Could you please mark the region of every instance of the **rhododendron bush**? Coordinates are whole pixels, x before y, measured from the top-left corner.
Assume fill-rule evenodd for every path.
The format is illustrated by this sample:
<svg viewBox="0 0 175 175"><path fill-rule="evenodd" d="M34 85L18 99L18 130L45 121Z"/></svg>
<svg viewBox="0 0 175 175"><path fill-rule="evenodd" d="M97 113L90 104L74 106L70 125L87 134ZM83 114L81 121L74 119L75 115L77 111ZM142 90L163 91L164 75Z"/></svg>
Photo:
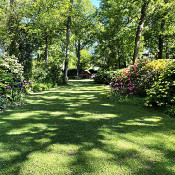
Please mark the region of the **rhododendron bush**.
<svg viewBox="0 0 175 175"><path fill-rule="evenodd" d="M146 100L145 105L149 107L155 106L159 107L157 106L165 107L173 116L175 113L175 90L174 92L175 86L175 61L173 60L157 60L149 61L148 57L143 59L137 60L134 65L131 65L127 67L129 68L122 69L118 72L115 75L112 80L110 84L111 88L111 94L112 98L117 98L134 95L143 97L147 97L144 99Z"/></svg>
<svg viewBox="0 0 175 175"><path fill-rule="evenodd" d="M150 62L148 58L144 58L146 59L137 60L134 65L131 65L117 73L113 78L111 84L110 82L111 88L111 90L119 94L128 95L139 94L137 95L145 96L146 94L146 88L150 87L151 84L153 79L154 79L156 72L154 71L154 67L149 66L145 66Z"/></svg>

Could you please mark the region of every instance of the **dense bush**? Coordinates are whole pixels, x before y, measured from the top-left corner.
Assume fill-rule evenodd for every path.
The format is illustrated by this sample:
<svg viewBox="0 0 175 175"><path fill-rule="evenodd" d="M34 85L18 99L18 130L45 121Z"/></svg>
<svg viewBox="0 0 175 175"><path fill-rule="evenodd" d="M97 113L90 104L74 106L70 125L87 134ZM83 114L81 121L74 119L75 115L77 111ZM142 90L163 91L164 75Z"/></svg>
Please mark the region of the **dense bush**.
<svg viewBox="0 0 175 175"><path fill-rule="evenodd" d="M116 72L112 71L111 71L102 70L98 71L94 78L94 82L98 84L109 84L111 81L115 73Z"/></svg>
<svg viewBox="0 0 175 175"><path fill-rule="evenodd" d="M46 63L36 62L35 61L32 73L33 74L32 79L34 82L35 83L41 83L48 84L52 84L53 88L56 85L60 85L63 81L63 74L61 68L53 63L45 64Z"/></svg>
<svg viewBox="0 0 175 175"><path fill-rule="evenodd" d="M139 59L136 61L134 65L131 65L127 68L121 70L116 73L112 80L110 84L112 88L112 91L115 91L116 94L121 95L119 94L126 95L131 95L136 94L140 96L145 96L146 94L146 89L150 87L155 76L156 72L155 72L153 67L149 66L145 66L149 61L148 57L140 60Z"/></svg>
<svg viewBox="0 0 175 175"><path fill-rule="evenodd" d="M157 106L166 107L171 113L175 115L175 110L174 112L175 106L174 108L175 102L175 61L170 61L168 65L167 63L166 66L163 71L162 70L160 74L158 77L157 81L154 81L154 82L150 89L147 89L146 106Z"/></svg>
<svg viewBox="0 0 175 175"><path fill-rule="evenodd" d="M19 62L18 64L18 59L13 56L9 57L6 53L1 59L0 57L0 110L16 104L21 104L22 99L22 95L26 92L26 89L30 83L31 82L26 82L24 81L22 76L23 72L23 68Z"/></svg>
<svg viewBox="0 0 175 175"><path fill-rule="evenodd" d="M154 67L154 70L158 72L160 75L160 72L164 70L168 64L170 64L174 61L171 59L157 59L159 60L154 60L150 62L147 64L145 65L148 67Z"/></svg>
<svg viewBox="0 0 175 175"><path fill-rule="evenodd" d="M175 115L175 90L174 92L175 86L175 61L173 60L155 60L150 62L149 59L140 59L142 60L137 60L134 65L130 65L128 68L118 71L113 78L111 83L111 88L110 97L113 99L119 99L123 100L125 96L126 97L130 97L127 95L131 95L135 94L139 96L145 97L146 102L145 105L150 107L155 106L160 107L158 106L163 107L167 109L171 115Z"/></svg>
<svg viewBox="0 0 175 175"><path fill-rule="evenodd" d="M48 84L38 83L34 83L36 84L32 85L32 91L34 92L38 92L47 90L52 87L52 84Z"/></svg>

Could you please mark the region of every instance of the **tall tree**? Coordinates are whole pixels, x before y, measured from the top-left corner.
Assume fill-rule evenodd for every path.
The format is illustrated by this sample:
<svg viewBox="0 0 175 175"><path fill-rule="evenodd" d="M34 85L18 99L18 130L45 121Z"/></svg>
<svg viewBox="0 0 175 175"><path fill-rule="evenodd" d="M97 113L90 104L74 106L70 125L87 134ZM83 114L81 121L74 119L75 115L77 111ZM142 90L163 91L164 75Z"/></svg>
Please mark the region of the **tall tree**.
<svg viewBox="0 0 175 175"><path fill-rule="evenodd" d="M175 41L175 28L174 24L175 18L174 14L175 12L175 7L174 0L170 0L166 1L164 0L160 0L162 1L156 1L152 13L149 13L147 19L145 23L146 29L144 33L145 45L151 54L153 54L156 59L161 59L166 57L169 58L173 58L175 54L174 55Z"/></svg>
<svg viewBox="0 0 175 175"><path fill-rule="evenodd" d="M67 78L68 68L69 58L70 40L71 25L71 19L72 15L71 17L72 10L73 0L70 0L70 9L67 23L66 38L66 56L65 60L64 75L63 82L66 83L67 83Z"/></svg>
<svg viewBox="0 0 175 175"><path fill-rule="evenodd" d="M64 0L59 1L55 0L41 0L35 1L29 0L31 1L26 1L25 7L26 5L25 11L26 15L25 16L26 22L28 26L27 27L28 33L37 38L38 42L37 46L43 51L43 57L47 65L49 62L49 49L52 42L52 39L56 38L62 31L66 29L65 23L66 19L65 15L67 11L67 2Z"/></svg>
<svg viewBox="0 0 175 175"><path fill-rule="evenodd" d="M143 0L143 4L141 10L141 15L138 26L135 39L135 44L133 58L133 64L134 64L136 59L138 58L138 54L139 50L140 39L143 29L147 14L147 11L148 5L150 1L151 0Z"/></svg>
<svg viewBox="0 0 175 175"><path fill-rule="evenodd" d="M80 72L81 56L81 50L82 50L86 47L90 47L94 42L94 36L95 24L95 20L94 16L95 8L94 9L90 0L77 0L74 5L74 9L76 12L72 21L72 32L74 35L75 44L76 50L76 54L78 59L77 64L77 75L78 77Z"/></svg>
<svg viewBox="0 0 175 175"><path fill-rule="evenodd" d="M137 24L138 18L138 11L140 11L140 7L141 5L140 1L129 0L113 1L108 1L102 0L101 2L101 6L99 12L99 20L101 23L101 30L97 31L98 40L98 44L96 47L96 53L101 60L101 64L106 65L105 67L109 69L114 69L125 66L126 65L126 61L130 62L130 60L133 54L134 40L136 29L135 25Z"/></svg>

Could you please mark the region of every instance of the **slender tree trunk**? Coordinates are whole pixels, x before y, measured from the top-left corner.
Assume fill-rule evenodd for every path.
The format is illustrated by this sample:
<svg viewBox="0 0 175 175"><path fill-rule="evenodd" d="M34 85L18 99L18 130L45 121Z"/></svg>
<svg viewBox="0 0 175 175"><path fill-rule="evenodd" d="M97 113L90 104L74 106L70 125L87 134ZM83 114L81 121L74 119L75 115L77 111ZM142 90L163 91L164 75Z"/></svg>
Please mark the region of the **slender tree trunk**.
<svg viewBox="0 0 175 175"><path fill-rule="evenodd" d="M136 59L138 58L138 54L139 50L140 39L144 25L146 19L147 13L146 13L149 2L149 0L144 0L144 2L142 6L141 13L140 22L139 22L136 34L135 41L135 45L133 59L133 64L134 64Z"/></svg>
<svg viewBox="0 0 175 175"><path fill-rule="evenodd" d="M162 33L165 27L165 22L167 22L163 19L161 22L161 32L159 36L159 46L158 59L162 59L163 57L163 37Z"/></svg>
<svg viewBox="0 0 175 175"><path fill-rule="evenodd" d="M46 41L45 45L46 43L45 52L45 63L48 64L48 41L49 39L48 34L46 34L45 43Z"/></svg>
<svg viewBox="0 0 175 175"><path fill-rule="evenodd" d="M68 69L69 55L70 40L71 25L71 14L68 18L67 26L66 37L66 56L65 60L64 75L63 82L66 83L67 83L67 75ZM71 12L72 10L72 8L73 0L70 0L71 5L70 10Z"/></svg>
<svg viewBox="0 0 175 175"><path fill-rule="evenodd" d="M80 68L80 59L81 55L80 50L81 52L80 43L80 38L78 41L77 54L78 59L77 68L77 76L79 76Z"/></svg>

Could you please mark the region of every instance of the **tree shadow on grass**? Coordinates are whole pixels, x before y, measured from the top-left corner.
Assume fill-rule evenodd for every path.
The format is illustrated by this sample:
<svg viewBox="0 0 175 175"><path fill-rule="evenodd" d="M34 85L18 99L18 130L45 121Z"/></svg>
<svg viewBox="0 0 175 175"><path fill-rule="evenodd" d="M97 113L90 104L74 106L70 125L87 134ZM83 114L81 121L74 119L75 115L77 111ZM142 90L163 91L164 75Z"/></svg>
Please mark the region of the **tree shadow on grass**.
<svg viewBox="0 0 175 175"><path fill-rule="evenodd" d="M119 174L123 173L138 174L174 174L172 170L175 154L172 146L174 142L170 142L164 143L165 139L174 134L174 120L165 115L159 114L152 110L146 109L132 105L111 102L105 96L100 85L96 86L91 82L79 82L72 82L68 86L55 89L51 91L34 94L29 98L23 108L10 110L0 115L0 148L2 152L0 159L0 170L1 174L19 174L26 162L30 161L30 155L40 151L43 155L49 152L53 153L53 149L49 149L52 145L58 145L66 146L73 145L78 147L74 150L69 150L65 151L65 157L70 157L71 160L64 164L70 169L70 174L107 174L105 171L106 163L109 166L124 169L119 172L111 172L111 174ZM162 159L158 159L150 154L150 153L158 151L157 156L162 155ZM148 151L148 153L143 154L141 150ZM58 170L57 174L62 174ZM146 142L144 138L148 140ZM151 140L158 139L155 141Z"/></svg>

